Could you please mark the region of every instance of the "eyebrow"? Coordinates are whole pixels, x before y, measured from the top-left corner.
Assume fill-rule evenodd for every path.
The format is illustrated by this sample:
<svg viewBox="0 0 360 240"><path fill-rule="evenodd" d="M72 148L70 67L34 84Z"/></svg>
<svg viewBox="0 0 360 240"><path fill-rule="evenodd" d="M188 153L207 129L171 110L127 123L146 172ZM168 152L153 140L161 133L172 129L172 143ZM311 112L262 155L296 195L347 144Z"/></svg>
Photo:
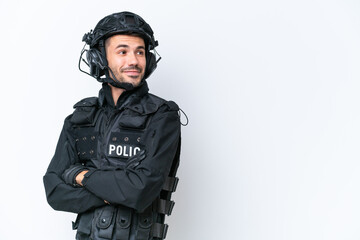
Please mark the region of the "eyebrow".
<svg viewBox="0 0 360 240"><path fill-rule="evenodd" d="M115 49L119 48L123 48L121 47L125 48L129 48L129 46L125 44L121 44L117 45ZM145 49L145 47L143 46L139 46L135 49Z"/></svg>

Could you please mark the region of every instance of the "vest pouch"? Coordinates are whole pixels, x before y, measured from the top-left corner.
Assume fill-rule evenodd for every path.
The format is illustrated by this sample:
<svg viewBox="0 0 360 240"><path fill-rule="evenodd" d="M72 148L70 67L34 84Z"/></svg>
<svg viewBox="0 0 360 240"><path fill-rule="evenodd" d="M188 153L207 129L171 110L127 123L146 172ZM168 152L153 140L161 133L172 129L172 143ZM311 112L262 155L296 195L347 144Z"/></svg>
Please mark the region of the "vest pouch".
<svg viewBox="0 0 360 240"><path fill-rule="evenodd" d="M88 239L91 233L91 228L93 217L93 213L91 210L90 212L86 212L84 213L78 214L77 218L74 224L73 223L73 228L74 230L77 229L76 238L77 239L79 240L84 239Z"/></svg>
<svg viewBox="0 0 360 240"><path fill-rule="evenodd" d="M146 240L150 239L150 235L151 227L153 223L153 218L152 207L151 205L143 212L138 214L138 227L136 237L137 240Z"/></svg>
<svg viewBox="0 0 360 240"><path fill-rule="evenodd" d="M126 108L122 117L120 121L119 122L120 127L127 128L143 129L146 127L148 120L149 116L153 113L157 111L158 107L154 104L148 104L144 105L138 104L137 105L131 106L126 107Z"/></svg>
<svg viewBox="0 0 360 240"><path fill-rule="evenodd" d="M129 239L130 231L130 227L132 219L132 210L129 208L119 205L118 208L117 212L116 225L116 239L119 240L127 240Z"/></svg>
<svg viewBox="0 0 360 240"><path fill-rule="evenodd" d="M112 239L115 221L114 223L114 215L115 211L114 207L110 206L106 206L99 209L96 209L96 211L101 211L96 219L96 227L97 233L94 235L100 237L100 239Z"/></svg>
<svg viewBox="0 0 360 240"><path fill-rule="evenodd" d="M87 98L82 100L74 105L75 110L70 120L72 123L77 124L83 125L85 124L89 124L91 125L94 121L96 116L97 108L97 103L98 99L95 97L91 97L93 98Z"/></svg>

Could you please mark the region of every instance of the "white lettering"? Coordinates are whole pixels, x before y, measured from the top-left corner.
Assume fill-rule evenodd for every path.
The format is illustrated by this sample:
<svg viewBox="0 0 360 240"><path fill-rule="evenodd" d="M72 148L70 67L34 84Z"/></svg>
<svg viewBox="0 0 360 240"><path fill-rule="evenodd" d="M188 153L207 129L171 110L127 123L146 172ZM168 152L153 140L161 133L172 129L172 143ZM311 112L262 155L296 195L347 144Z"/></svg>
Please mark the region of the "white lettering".
<svg viewBox="0 0 360 240"><path fill-rule="evenodd" d="M122 156L128 157L129 155L130 154L126 153L126 146L124 146L124 155Z"/></svg>
<svg viewBox="0 0 360 240"><path fill-rule="evenodd" d="M140 149L139 147L135 147L133 153L134 151L134 155L138 154L137 153L138 151L139 153Z"/></svg>
<svg viewBox="0 0 360 240"><path fill-rule="evenodd" d="M111 152L114 151L116 147L114 146L116 145L110 144L109 147L109 154L113 153Z"/></svg>
<svg viewBox="0 0 360 240"><path fill-rule="evenodd" d="M130 158L133 154L132 155L133 151L132 152L133 147L131 145L130 147L129 154Z"/></svg>
<svg viewBox="0 0 360 240"><path fill-rule="evenodd" d="M126 145L119 145L109 144L109 155L113 155L115 154L118 156L127 157L131 157L137 154L141 149L142 148L134 146Z"/></svg>
<svg viewBox="0 0 360 240"><path fill-rule="evenodd" d="M121 145L118 145L116 149L116 153L119 157L120 156L122 155L122 150L123 150Z"/></svg>

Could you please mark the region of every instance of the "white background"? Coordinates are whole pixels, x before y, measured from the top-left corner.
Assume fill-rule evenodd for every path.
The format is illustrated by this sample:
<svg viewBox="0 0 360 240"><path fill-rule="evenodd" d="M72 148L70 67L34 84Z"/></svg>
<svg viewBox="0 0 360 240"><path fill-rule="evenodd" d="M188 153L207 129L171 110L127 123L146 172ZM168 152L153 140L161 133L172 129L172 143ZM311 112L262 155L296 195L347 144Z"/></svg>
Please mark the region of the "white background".
<svg viewBox="0 0 360 240"><path fill-rule="evenodd" d="M75 219L75 214L53 211L46 201L42 178L54 152L64 118L71 113L73 104L85 97L97 95L101 84L77 70L77 63L83 44L80 39L103 17L114 12L128 10L138 13L151 25L160 44L157 50L163 58L148 82L152 93L177 102L190 118L189 126L183 128L183 146L181 164L178 174L181 180L174 196L176 205L172 215L167 220L170 226L167 240L209 240L230 239L253 240L329 240L360 239L360 111L360 4L359 0L243 1L145 1L39 1L0 0L0 28L1 110L0 239L75 239L70 222Z"/></svg>

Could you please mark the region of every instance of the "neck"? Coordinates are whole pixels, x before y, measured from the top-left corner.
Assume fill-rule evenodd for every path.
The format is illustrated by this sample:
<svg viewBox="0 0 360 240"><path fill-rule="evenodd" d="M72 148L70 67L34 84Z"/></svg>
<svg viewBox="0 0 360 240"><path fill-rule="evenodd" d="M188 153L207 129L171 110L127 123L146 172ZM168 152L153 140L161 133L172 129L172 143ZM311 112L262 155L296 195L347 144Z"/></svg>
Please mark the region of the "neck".
<svg viewBox="0 0 360 240"><path fill-rule="evenodd" d="M124 89L115 87L110 84L107 84L110 86L112 95L114 102L115 107L116 105L118 100L121 95L125 90Z"/></svg>

